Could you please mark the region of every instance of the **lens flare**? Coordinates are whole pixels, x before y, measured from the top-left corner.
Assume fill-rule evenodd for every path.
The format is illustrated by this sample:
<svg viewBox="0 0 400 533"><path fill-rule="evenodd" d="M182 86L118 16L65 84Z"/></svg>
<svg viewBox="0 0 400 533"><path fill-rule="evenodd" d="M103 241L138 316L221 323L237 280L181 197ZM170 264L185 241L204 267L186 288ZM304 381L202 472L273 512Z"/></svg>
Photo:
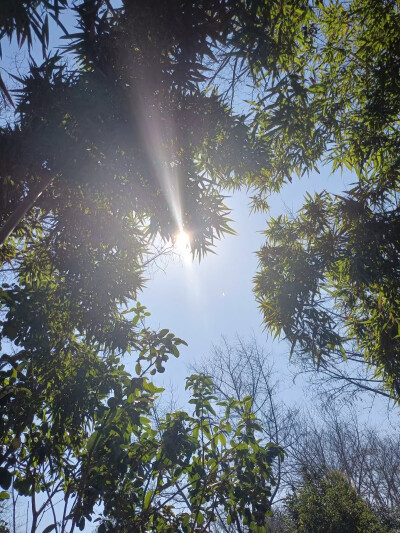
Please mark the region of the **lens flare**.
<svg viewBox="0 0 400 533"><path fill-rule="evenodd" d="M188 233L181 229L175 236L174 245L175 251L183 258L190 258L191 250L190 241L190 237Z"/></svg>

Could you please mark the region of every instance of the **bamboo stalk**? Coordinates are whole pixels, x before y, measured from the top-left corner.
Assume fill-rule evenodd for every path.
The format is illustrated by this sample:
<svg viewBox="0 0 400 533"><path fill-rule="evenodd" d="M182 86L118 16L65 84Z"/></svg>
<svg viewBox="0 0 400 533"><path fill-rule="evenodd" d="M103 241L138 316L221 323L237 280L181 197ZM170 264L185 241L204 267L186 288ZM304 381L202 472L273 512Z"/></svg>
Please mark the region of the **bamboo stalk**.
<svg viewBox="0 0 400 533"><path fill-rule="evenodd" d="M2 246L20 222L34 205L42 194L53 180L55 176L49 172L47 176L38 184L31 189L26 196L9 217L3 226L0 230L0 247Z"/></svg>

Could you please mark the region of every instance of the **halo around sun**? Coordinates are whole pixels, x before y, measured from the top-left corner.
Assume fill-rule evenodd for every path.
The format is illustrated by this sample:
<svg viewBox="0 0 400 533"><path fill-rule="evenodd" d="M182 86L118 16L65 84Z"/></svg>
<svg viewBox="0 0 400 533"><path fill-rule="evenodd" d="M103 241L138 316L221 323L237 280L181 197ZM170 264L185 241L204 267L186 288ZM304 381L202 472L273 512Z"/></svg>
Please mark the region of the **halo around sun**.
<svg viewBox="0 0 400 533"><path fill-rule="evenodd" d="M185 230L181 230L175 235L174 244L174 248L177 253L181 256L185 258L189 257L191 252L191 243L189 234Z"/></svg>

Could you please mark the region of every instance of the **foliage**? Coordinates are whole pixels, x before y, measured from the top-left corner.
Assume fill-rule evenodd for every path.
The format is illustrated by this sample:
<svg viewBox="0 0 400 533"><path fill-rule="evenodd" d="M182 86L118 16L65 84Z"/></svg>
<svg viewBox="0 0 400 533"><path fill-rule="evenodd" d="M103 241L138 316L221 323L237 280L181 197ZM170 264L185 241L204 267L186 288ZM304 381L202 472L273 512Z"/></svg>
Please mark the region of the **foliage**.
<svg viewBox="0 0 400 533"><path fill-rule="evenodd" d="M11 273L4 286L1 298L4 310L3 337L26 349L26 341L32 349L36 328L30 326L28 309L42 305L35 318L47 333L46 346L56 354L67 338L77 337L91 348L127 351L135 341L135 330L120 310L142 288L146 255L155 236L170 240L180 228L191 233L192 251L200 256L210 248L215 238L231 231L224 199L218 188L218 176L250 172L254 153L243 118L234 116L217 95L200 89L198 83L202 78L202 58L212 54L207 41L222 30L218 12L210 23L208 12L194 6L183 8L179 1L172 12L170 2L147 3L143 9L135 9L135 2L114 10L101 2L90 0L77 4L75 9L79 32L68 37L67 51L76 56L77 68L70 72L58 56L48 57L42 66L32 64L29 72L19 80L18 121L0 132L1 159L0 164L2 204L1 217L3 222L38 185L51 182L0 251L0 257ZM248 147L233 157L237 144Z"/></svg>
<svg viewBox="0 0 400 533"><path fill-rule="evenodd" d="M370 0L355 0L351 2L317 2L302 6L287 1L281 7L294 22L292 34L295 44L287 53L281 55L276 68L260 55L253 61L261 87L254 108L255 135L267 145L270 152L269 165L256 185L255 207L262 207L266 194L291 181L293 176L318 171L320 165L330 165L333 170L349 169L357 181L341 195L334 196L324 192L305 199L304 205L295 217L280 216L271 221L266 232L267 242L259 254L260 268L256 278L255 290L268 328L275 335L283 334L295 351L311 357L318 363L338 354L360 355L375 368L375 377L382 378L391 394L397 399L399 392L399 250L398 170L399 62L398 52L400 16L396 2L377 3ZM252 47L257 51L271 38L279 38L281 18L276 18L274 35L272 30L258 36Z"/></svg>
<svg viewBox="0 0 400 533"><path fill-rule="evenodd" d="M300 489L304 484L305 477L313 479L317 473L321 479L330 471L341 472L350 482L359 496L369 504L384 526L385 531L399 530L400 488L400 438L396 430L385 432L362 421L363 416L358 414L356 404L348 403L348 397L332 400L321 387L317 390L312 402L313 408L311 412L304 406L286 406L287 398L282 392L282 384L278 371L274 372L272 354L268 354L255 340L246 341L237 337L232 343L223 338L220 345L214 348L209 357L201 363L200 368L212 377L216 395L223 399L233 397L239 399L246 395L252 396L252 410L260 421L263 438L280 445L285 451L285 462L277 461L275 471L276 483L271 496L273 515L268 521L273 533L283 533L289 531L284 503L289 494Z"/></svg>
<svg viewBox="0 0 400 533"><path fill-rule="evenodd" d="M395 1L378 4L372 0L355 0L347 3L238 1L197 3L195 7L186 2L127 2L117 9L108 2L90 0L76 4L78 32L69 36L68 52L79 57L79 71L64 70L59 57L49 58L42 67L34 66L22 82L18 109L23 118L18 128L4 128L0 143L8 157L2 161L3 220L13 211L27 189L50 172L55 181L2 252L5 261L16 258L19 239L31 241L41 230L49 238L33 245L35 257L50 251L57 256L77 254L77 240L94 243L81 253L100 263L121 234L127 247L118 244L125 264L128 250L142 251L143 225L150 234L170 238L180 226L193 233L192 248L200 255L209 249L215 237L230 231L220 187L252 186L255 208L266 209L268 195L292 180L329 163L333 170L348 168L358 181L339 197L324 193L307 198L301 212L292 220L282 216L272 220L266 233L268 240L260 255L260 269L256 279L256 292L268 328L275 334L283 334L300 354L311 355L318 364L338 355L361 357L374 366L376 379L383 379L390 394L399 396L398 341L399 326L398 269L398 133L399 93L398 80L399 12ZM233 91L239 76L249 76L256 93L251 118L235 116L215 91L204 91L204 84L217 85L219 75L231 62L234 76L228 88ZM109 239L97 237L92 228L110 227ZM180 213L177 218L169 198L180 196ZM128 286L140 288L138 270ZM12 21L7 34L21 29Z"/></svg>
<svg viewBox="0 0 400 533"><path fill-rule="evenodd" d="M46 54L43 65L34 63L17 79L16 120L0 129L0 219L3 224L36 190L40 193L0 252L5 273L0 294L2 307L1 410L2 463L0 481L6 491L14 475L16 490L32 499L33 532L44 508L36 502L37 491L47 494L47 506L60 491L66 496L65 519L83 527L98 501L105 504L104 529L137 527L151 529L207 527L220 506L233 522L244 517L254 531L263 526L269 507L270 462L278 452L274 446L264 451L251 432L256 429L245 404L241 432L233 431L232 450L223 443L229 422L226 417L205 432L203 407L198 407L200 388L207 397L209 384L194 386L195 417L176 412L160 422L159 431L182 438L179 473L168 462L168 446L146 419L156 390L146 379L147 372L162 372L169 355L177 356L181 340L165 330L151 332L144 325L145 311L140 305L122 312L142 287L147 253L153 238L172 239L180 228L191 233L192 253L202 257L220 236L231 231L222 188L252 187L255 209L267 209L268 195L292 180L329 163L334 171L348 168L358 181L339 197L323 193L308 197L296 218L282 216L270 221L256 279L256 293L268 328L276 335L283 334L298 353L322 365L333 356L364 358L397 400L399 396L399 211L398 207L399 11L396 1L307 2L303 0L245 1L130 0L117 5L105 0L84 0L76 2L3 2L0 11L1 37L16 36L20 46L35 33L47 54L49 13L58 20L58 8L72 8L78 30L65 38L67 56ZM251 117L237 116L217 90L219 73L233 64L232 92L240 75L251 81L255 93ZM344 481L336 480L332 492L369 514ZM185 502L185 511L171 511L166 489ZM136 359L137 379L124 369L121 357L130 355ZM265 479L265 499L258 500L253 486ZM209 480L218 474L222 493L210 490ZM162 476L180 484L181 475L188 480L187 493ZM223 465L229 448L229 462L215 473L217 459ZM120 482L121 498L114 499L117 478ZM317 485L330 491L328 477ZM0 89L12 100L3 82ZM314 495L311 484L303 490Z"/></svg>
<svg viewBox="0 0 400 533"><path fill-rule="evenodd" d="M376 364L376 376L381 376L393 394L398 395L400 370L397 355L399 345L398 330L399 303L397 274L399 263L397 250L399 246L399 222L395 206L390 211L387 201L384 213L376 209L366 197L362 203L349 196L334 199L325 192L314 197L308 197L297 217L291 220L283 215L271 221L267 231L268 243L259 254L262 270L257 277L256 285L267 325L276 333L282 331L299 354L310 354L316 361L323 362L327 357L341 353L355 359L360 352L368 362Z"/></svg>
<svg viewBox="0 0 400 533"><path fill-rule="evenodd" d="M74 329L74 325L68 326L68 314L52 292L42 290L27 294L14 288L9 291L9 329L5 332L14 343L1 357L1 371L2 389L0 402L1 418L1 455L0 482L3 489L8 490L12 482L17 493L31 497L32 531L36 531L38 519L57 494L64 493L66 504L75 508L83 498L94 504L98 496L94 493L94 501L90 500L93 490L86 479L91 466L83 463L90 437L98 426L104 426L107 431L128 431L126 439L132 434L132 424L140 425L140 415L150 408L155 388L144 379L145 372L164 372L163 365L170 355L179 356L178 347L183 342L167 331L153 332L141 325L146 313L139 304L131 310L132 318L123 322L115 322L112 333L114 344L85 341ZM121 358L129 353L136 354L136 378L126 371ZM36 493L48 494L45 503L36 504ZM125 406L116 414L117 405ZM3 291L2 297L7 298L7 292ZM70 500L73 494L75 498L73 505Z"/></svg>
<svg viewBox="0 0 400 533"><path fill-rule="evenodd" d="M0 7L0 59L2 56L1 41L5 36L11 41L15 37L19 47L22 47L26 41L29 51L32 47L33 43L33 37L37 38L42 48L44 58L49 44L49 16L61 27L66 31L60 20L60 13L67 5L67 0L4 0ZM4 81L0 73L0 95L2 92L10 105L14 106L14 102Z"/></svg>
<svg viewBox="0 0 400 533"><path fill-rule="evenodd" d="M273 442L283 448L285 452L285 458L277 458L275 473L276 482L270 498L274 513L277 507L274 501L280 501L293 485L293 480L298 472L297 464L294 464L292 452L302 443L302 436L306 431L306 424L299 429L299 423L302 418L298 407L288 407L280 396L280 385L271 362L271 355L253 340L247 342L238 336L233 343L224 338L219 346L215 346L209 356L193 368L197 372L207 372L213 380L215 393L220 399L225 401L232 397L239 401L244 396L252 397L252 411L260 422L262 428L261 433L264 440ZM235 424L234 416L231 424Z"/></svg>
<svg viewBox="0 0 400 533"><path fill-rule="evenodd" d="M106 3L92 0L79 3L75 8L78 32L68 36L67 52L77 59L80 68L68 71L59 56L49 57L42 66L32 65L29 73L21 79L17 111L21 119L14 128L5 128L0 138L0 144L7 157L2 160L1 169L4 201L2 215L5 220L27 191L51 175L54 179L50 188L37 205L48 215L61 233L83 213L90 219L108 215L115 223L133 213L137 221L145 222L151 235L159 233L166 239L183 227L192 234L192 249L201 255L209 248L215 237L230 231L225 208L218 184L234 175L244 178L260 165L260 158L250 140L243 116L235 117L215 91L205 92L199 85L205 78L205 58L214 57L208 41L220 40L226 29L220 20L230 12L219 2L212 3L211 15L202 5L191 6L184 2L156 2L152 3L127 2L127 7L113 8ZM123 233L130 221L125 219L125 226L119 224L115 229ZM71 210L71 202L78 212Z"/></svg>
<svg viewBox="0 0 400 533"><path fill-rule="evenodd" d="M0 39L6 36L11 40L14 36L17 39L18 45L22 46L26 40L28 47L32 46L34 36L38 39L41 45L45 48L48 46L49 34L48 14L57 22L61 10L67 6L67 0L6 0L2 4L0 12Z"/></svg>
<svg viewBox="0 0 400 533"><path fill-rule="evenodd" d="M219 512L225 512L229 524L243 519L251 531L265 531L265 521L270 509L271 481L273 484L271 462L282 453L275 445L263 443L255 438L255 433L260 427L250 408L249 398L239 402L232 399L216 404L210 379L202 375L189 377L186 386L192 390L192 399L188 402L194 405L193 417L184 412L168 413L165 419L159 421L158 432L147 427L141 437L130 449L130 463L138 466L140 475L117 478L107 489L108 496L105 500L105 513L109 518L100 526L99 531L151 530L158 531L208 531L211 523L215 521ZM230 423L231 411L240 412L240 422L233 431ZM221 417L216 417L215 409L224 411Z"/></svg>
<svg viewBox="0 0 400 533"><path fill-rule="evenodd" d="M100 530L206 530L220 507L233 523L245 521L254 532L263 531L270 504L271 461L282 453L276 446L258 443L254 432L259 428L245 400L241 423L231 432L228 415L239 403L226 402L227 415L213 423L205 413L214 415L208 381L191 380L196 414L175 413L160 421L157 431L148 418L157 389L147 380L148 373L163 372L169 355L178 356L182 341L164 329L156 333L145 327L146 310L138 304L128 309L141 287L150 246L154 237L169 240L182 228L190 233L193 253L201 257L222 234L232 232L220 186L233 176L246 178L258 168L261 152L252 141L244 117L235 116L216 91L204 91L204 59L213 57L210 42L217 42L226 31L224 2L212 2L209 6L177 1L126 2L119 7L97 0L72 3L78 31L67 36L66 52L76 61L72 71L60 55L48 55L41 66L32 61L29 70L17 79L16 121L0 130L1 222L14 215L31 196L34 209L22 211L17 227L0 251L4 271L0 296L2 308L1 405L1 454L0 483L5 492L10 488L31 500L31 532L37 531L41 516L48 508L53 515L55 531L64 531L68 521L82 530L100 502L105 508ZM4 35L16 34L19 41L42 28L47 38L47 18L38 19L58 3L20 3L17 19L11 3L3 14ZM126 370L121 358L136 358L136 377ZM58 517L53 503L60 494L65 502L63 515ZM181 447L172 451L170 438L181 442ZM184 499L185 511L181 510L179 498Z"/></svg>
<svg viewBox="0 0 400 533"><path fill-rule="evenodd" d="M399 437L396 431L392 434L381 431L373 426L364 424L354 407L346 408L340 403L329 403L318 410L317 416L313 417L308 413L296 419L296 427L292 431L294 444L287 449L288 468L291 472L291 486L300 487L304 475L312 478L317 472L320 477L331 471L342 472L360 496L367 501L376 515L385 519L385 524L391 524L390 529L397 529L399 522L395 520L399 510L400 496L398 479L400 459Z"/></svg>
<svg viewBox="0 0 400 533"><path fill-rule="evenodd" d="M182 411L169 413L162 419L152 416L152 408L158 389L144 377L131 378L117 358L101 362L83 353L83 360L62 369L52 369L54 380L46 376L42 405L38 405L37 392L13 383L15 393L6 395L8 412L16 409L18 400L27 395L36 402L29 414L18 412L13 416L14 430L2 445L11 471L1 468L1 485L7 491L13 477L14 488L19 494L30 497L32 506L32 531L36 531L39 518L49 505L52 510L55 531L64 531L70 521L83 529L87 520L93 520L96 504L103 503L103 510L98 531L208 531L209 524L215 521L219 511L226 513L229 521L244 520L253 532L262 532L270 507L271 486L274 482L271 464L282 452L277 446L260 441L256 436L261 427L250 409L251 403L247 397L240 402L232 399L216 404L210 379L202 375L190 377L186 383L192 394L190 402L195 408L192 416ZM64 501L64 513L57 516L53 506L61 493ZM233 430L230 421L232 412L239 413L240 420ZM31 417L27 426L23 415Z"/></svg>
<svg viewBox="0 0 400 533"><path fill-rule="evenodd" d="M316 476L305 480L304 487L297 491L287 502L287 506L291 523L288 529L292 533L373 533L382 533L386 531L368 505L356 492L346 477L339 472L332 471L321 477Z"/></svg>

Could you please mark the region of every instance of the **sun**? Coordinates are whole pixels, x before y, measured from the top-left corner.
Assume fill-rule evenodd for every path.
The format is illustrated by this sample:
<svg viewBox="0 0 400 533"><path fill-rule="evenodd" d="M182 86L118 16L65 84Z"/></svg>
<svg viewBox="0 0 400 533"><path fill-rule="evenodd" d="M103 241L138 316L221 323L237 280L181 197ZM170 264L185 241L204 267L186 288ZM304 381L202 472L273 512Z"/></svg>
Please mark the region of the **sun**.
<svg viewBox="0 0 400 533"><path fill-rule="evenodd" d="M181 230L175 235L174 244L174 248L177 253L182 257L186 258L190 256L191 250L191 243L189 234L183 230Z"/></svg>

